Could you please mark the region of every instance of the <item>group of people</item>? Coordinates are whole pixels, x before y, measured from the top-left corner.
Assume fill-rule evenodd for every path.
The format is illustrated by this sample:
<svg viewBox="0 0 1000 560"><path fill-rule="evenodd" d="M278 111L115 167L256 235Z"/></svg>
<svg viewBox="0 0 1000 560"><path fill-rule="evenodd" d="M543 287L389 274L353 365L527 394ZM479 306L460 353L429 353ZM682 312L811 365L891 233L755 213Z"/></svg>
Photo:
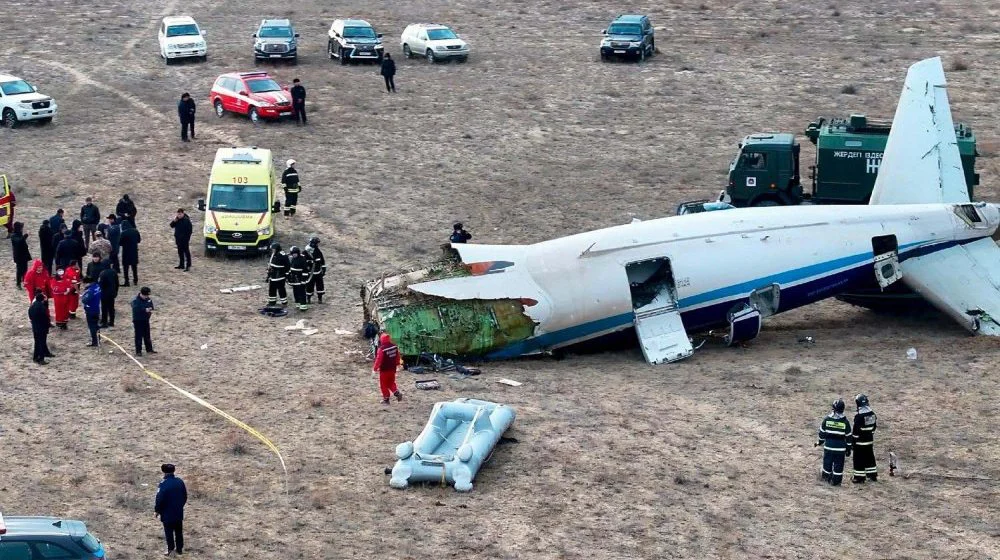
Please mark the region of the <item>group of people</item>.
<svg viewBox="0 0 1000 560"><path fill-rule="evenodd" d="M100 222L100 211L91 198L87 198L80 212L80 218L67 227L64 209L60 208L52 217L42 222L38 236L41 258L35 259L29 270L28 263L32 261L28 237L21 222L15 223L11 237L13 259L16 266L16 286L27 291L30 304L28 313L34 338L33 362L44 365L47 358L54 357L47 345L48 334L53 327L67 331L70 321L76 319L81 303L90 335L89 346L99 346L98 331L115 326L116 314L115 304L121 286L130 287L130 271L132 283L138 284L138 248L141 238L134 221L138 209L126 193L118 203L114 214L109 214L104 223ZM149 287L142 287L131 304L137 354L141 355L143 347L153 353L149 324L153 308ZM180 210L171 227L190 238L190 221ZM190 267L190 255L188 251L186 267ZM119 279L120 273L124 276L124 284Z"/></svg>
<svg viewBox="0 0 1000 560"><path fill-rule="evenodd" d="M823 465L821 471L821 479L835 486L842 484L846 456L854 455L852 482L863 483L867 480L878 481L877 468L873 445L877 422L876 413L872 410L868 396L862 393L855 396L856 410L853 426L845 417L845 402L839 398L832 403L832 411L821 421L816 446L822 445L824 449Z"/></svg>
<svg viewBox="0 0 1000 560"><path fill-rule="evenodd" d="M321 305L325 292L324 279L327 267L324 255L319 247L321 240L317 237L312 237L303 251L297 246L291 247L288 253L284 252L280 244L272 243L265 281L268 281L268 307L288 306L286 284L292 287L294 303L301 312L307 310L314 296Z"/></svg>

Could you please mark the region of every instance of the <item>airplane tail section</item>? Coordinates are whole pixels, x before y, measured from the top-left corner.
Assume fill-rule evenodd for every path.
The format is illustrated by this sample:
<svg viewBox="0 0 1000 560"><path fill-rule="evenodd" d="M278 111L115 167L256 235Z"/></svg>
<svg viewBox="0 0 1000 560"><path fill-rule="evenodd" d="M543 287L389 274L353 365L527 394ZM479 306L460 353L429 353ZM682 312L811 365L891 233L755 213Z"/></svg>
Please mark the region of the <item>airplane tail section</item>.
<svg viewBox="0 0 1000 560"><path fill-rule="evenodd" d="M969 198L947 94L945 77L940 58L936 57L915 63L909 68L891 128L870 201L873 205L969 202Z"/></svg>
<svg viewBox="0 0 1000 560"><path fill-rule="evenodd" d="M923 297L973 333L1000 336L1000 247L988 236L975 241L905 260L902 264L904 282Z"/></svg>

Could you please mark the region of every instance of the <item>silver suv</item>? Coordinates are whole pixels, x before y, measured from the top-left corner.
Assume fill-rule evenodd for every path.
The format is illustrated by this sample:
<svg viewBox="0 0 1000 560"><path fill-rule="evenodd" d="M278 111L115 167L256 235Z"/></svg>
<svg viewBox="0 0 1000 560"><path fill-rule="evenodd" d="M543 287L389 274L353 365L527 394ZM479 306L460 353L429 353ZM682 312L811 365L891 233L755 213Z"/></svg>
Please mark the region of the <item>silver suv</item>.
<svg viewBox="0 0 1000 560"><path fill-rule="evenodd" d="M287 60L293 63L297 63L297 39L299 35L294 29L289 19L263 19L253 36L254 40L254 51L255 63L264 60Z"/></svg>
<svg viewBox="0 0 1000 560"><path fill-rule="evenodd" d="M0 560L64 559L71 560L104 560L106 556L105 549L97 539L89 533L83 522L52 517L6 517L0 516Z"/></svg>

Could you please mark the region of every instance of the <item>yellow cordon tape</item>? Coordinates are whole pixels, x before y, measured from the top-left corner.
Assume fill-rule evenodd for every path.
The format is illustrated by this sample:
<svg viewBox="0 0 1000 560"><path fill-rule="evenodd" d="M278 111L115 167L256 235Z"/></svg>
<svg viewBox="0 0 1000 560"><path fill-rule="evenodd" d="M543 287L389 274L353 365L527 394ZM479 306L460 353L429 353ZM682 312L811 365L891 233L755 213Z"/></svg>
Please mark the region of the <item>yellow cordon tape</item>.
<svg viewBox="0 0 1000 560"><path fill-rule="evenodd" d="M215 406L207 401L172 383L160 375L147 368L113 339L101 333L99 336L113 345L134 362L145 373L150 377L165 384L187 398L217 414L236 426L242 429L260 441L276 455L279 460L285 476L285 486L287 491L288 472L285 462L277 446L272 443L268 438L252 427Z"/></svg>

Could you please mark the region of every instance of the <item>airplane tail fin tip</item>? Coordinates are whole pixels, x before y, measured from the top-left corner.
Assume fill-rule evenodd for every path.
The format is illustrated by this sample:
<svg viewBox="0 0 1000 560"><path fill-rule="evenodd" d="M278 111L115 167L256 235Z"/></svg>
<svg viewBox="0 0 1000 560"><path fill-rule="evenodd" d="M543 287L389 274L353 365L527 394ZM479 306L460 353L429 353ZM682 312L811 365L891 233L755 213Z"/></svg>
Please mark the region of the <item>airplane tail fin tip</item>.
<svg viewBox="0 0 1000 560"><path fill-rule="evenodd" d="M940 57L933 57L915 63L909 67L869 204L909 204L955 202L969 202L968 194L947 94L945 75Z"/></svg>

